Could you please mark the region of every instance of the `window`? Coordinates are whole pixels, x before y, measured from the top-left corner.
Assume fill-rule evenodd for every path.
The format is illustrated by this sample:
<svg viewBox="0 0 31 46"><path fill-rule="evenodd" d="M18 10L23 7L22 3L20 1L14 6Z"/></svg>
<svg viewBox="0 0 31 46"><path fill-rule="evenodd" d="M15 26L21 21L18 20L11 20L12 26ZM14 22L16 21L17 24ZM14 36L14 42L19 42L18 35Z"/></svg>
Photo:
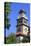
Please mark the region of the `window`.
<svg viewBox="0 0 31 46"><path fill-rule="evenodd" d="M24 23L27 23L26 19L25 21L24 19Z"/></svg>
<svg viewBox="0 0 31 46"><path fill-rule="evenodd" d="M23 22L21 21L20 21L21 23Z"/></svg>
<svg viewBox="0 0 31 46"><path fill-rule="evenodd" d="M22 23L22 20L21 20L16 23L20 24Z"/></svg>

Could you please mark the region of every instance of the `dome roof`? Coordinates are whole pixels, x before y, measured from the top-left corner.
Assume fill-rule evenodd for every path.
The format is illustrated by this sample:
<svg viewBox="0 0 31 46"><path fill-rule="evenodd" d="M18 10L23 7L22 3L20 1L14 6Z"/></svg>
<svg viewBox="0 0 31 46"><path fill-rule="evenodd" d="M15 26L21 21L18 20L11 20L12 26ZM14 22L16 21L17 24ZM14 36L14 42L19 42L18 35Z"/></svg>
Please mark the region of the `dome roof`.
<svg viewBox="0 0 31 46"><path fill-rule="evenodd" d="M28 20L28 18L27 18L25 13L26 13L23 8L21 11L20 9L19 15L17 19L21 18L22 17L23 17Z"/></svg>
<svg viewBox="0 0 31 46"><path fill-rule="evenodd" d="M26 13L24 9L21 9L19 12L19 14L24 13Z"/></svg>

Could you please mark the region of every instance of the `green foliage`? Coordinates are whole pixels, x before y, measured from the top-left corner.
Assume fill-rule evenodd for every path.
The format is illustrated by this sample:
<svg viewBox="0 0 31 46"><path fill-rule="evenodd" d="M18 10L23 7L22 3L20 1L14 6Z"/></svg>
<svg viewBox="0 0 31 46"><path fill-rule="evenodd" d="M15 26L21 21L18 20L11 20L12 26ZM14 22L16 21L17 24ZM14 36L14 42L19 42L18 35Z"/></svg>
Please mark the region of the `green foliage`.
<svg viewBox="0 0 31 46"><path fill-rule="evenodd" d="M6 38L6 44L11 44L16 43L16 37L14 33L12 33L7 37Z"/></svg>
<svg viewBox="0 0 31 46"><path fill-rule="evenodd" d="M25 36L22 41L22 43L26 43L30 42L30 37L26 36L28 37Z"/></svg>
<svg viewBox="0 0 31 46"><path fill-rule="evenodd" d="M25 37L27 36L23 37L22 41L17 42L16 37L17 36L13 33L12 33L7 37L6 38L6 43L4 44L9 44L20 43L29 43L30 41L30 37Z"/></svg>
<svg viewBox="0 0 31 46"><path fill-rule="evenodd" d="M9 19L8 17L11 10L10 9L10 3L9 2L5 2L4 5L4 24L5 26L4 27L8 29L9 29L10 26Z"/></svg>

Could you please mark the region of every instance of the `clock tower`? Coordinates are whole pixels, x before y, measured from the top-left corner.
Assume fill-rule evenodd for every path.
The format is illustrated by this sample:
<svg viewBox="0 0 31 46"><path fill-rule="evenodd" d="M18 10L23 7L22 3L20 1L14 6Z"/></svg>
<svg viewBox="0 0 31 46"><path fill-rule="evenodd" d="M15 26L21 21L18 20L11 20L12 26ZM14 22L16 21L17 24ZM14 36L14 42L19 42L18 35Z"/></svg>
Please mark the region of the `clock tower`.
<svg viewBox="0 0 31 46"><path fill-rule="evenodd" d="M19 13L19 15L17 19L17 27L16 25L17 29L16 35L17 41L18 42L23 39L23 37L28 35L28 18L26 16L26 12L24 10L20 10Z"/></svg>

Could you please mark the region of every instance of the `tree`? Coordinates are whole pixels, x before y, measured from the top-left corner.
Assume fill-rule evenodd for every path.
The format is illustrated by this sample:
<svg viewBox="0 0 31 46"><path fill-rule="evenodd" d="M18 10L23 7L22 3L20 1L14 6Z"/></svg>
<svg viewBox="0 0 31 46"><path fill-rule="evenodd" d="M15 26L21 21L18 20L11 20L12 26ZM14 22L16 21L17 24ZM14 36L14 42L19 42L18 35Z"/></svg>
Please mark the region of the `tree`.
<svg viewBox="0 0 31 46"><path fill-rule="evenodd" d="M25 43L30 42L30 36L28 36L26 37L25 35L22 41L22 43Z"/></svg>
<svg viewBox="0 0 31 46"><path fill-rule="evenodd" d="M8 17L11 10L10 7L11 9L10 4L12 3L8 2L5 2L4 5L4 27L5 31L3 32L5 32L4 37L4 43L6 43L6 28L9 29L10 25L9 18Z"/></svg>
<svg viewBox="0 0 31 46"><path fill-rule="evenodd" d="M6 39L6 44L11 44L16 43L16 35L13 33L11 33Z"/></svg>
<svg viewBox="0 0 31 46"><path fill-rule="evenodd" d="M10 8L10 3L9 2L5 2L4 7L4 22L5 26L4 27L8 29L9 29L10 25L8 15L9 17L9 12L11 11Z"/></svg>

